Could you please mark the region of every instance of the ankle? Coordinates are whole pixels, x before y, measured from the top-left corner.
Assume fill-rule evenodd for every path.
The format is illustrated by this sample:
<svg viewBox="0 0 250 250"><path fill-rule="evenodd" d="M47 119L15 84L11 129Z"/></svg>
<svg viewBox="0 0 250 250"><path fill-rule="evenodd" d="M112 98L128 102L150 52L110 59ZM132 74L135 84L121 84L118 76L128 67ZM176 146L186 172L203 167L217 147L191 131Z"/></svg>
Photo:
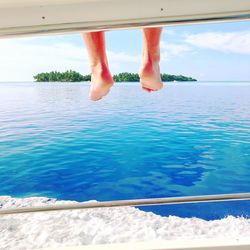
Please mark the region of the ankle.
<svg viewBox="0 0 250 250"><path fill-rule="evenodd" d="M91 66L92 78L92 80L95 79L94 82L95 80L99 81L101 78L101 81L103 81L107 83L113 83L113 79L109 69L107 65L105 64L97 64L99 65ZM98 78L99 80L97 80Z"/></svg>
<svg viewBox="0 0 250 250"><path fill-rule="evenodd" d="M104 78L110 77L112 78L109 68L107 65L108 64L96 64L98 65L91 66L91 71L93 75L98 75L102 77L106 77Z"/></svg>
<svg viewBox="0 0 250 250"><path fill-rule="evenodd" d="M159 61L156 61L144 60L141 65L141 72L148 73L146 72L150 73L159 69Z"/></svg>
<svg viewBox="0 0 250 250"><path fill-rule="evenodd" d="M158 49L154 49L150 50L150 52L147 50L143 50L142 55L143 62L146 64L150 63L152 64L159 63L160 61L160 52L159 47Z"/></svg>
<svg viewBox="0 0 250 250"><path fill-rule="evenodd" d="M95 74L96 73L98 74L109 71L109 69L106 63L103 63L99 62L101 63L96 63L91 65L91 72Z"/></svg>

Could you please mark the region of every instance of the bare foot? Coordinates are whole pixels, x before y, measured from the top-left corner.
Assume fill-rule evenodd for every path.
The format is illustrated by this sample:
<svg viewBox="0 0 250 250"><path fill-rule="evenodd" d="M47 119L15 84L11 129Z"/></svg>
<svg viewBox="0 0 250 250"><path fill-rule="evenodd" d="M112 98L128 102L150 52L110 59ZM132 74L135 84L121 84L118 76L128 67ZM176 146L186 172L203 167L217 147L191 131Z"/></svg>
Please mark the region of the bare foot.
<svg viewBox="0 0 250 250"><path fill-rule="evenodd" d="M159 63L157 62L148 62L144 64L143 65L140 70L139 75L142 88L143 89L149 92L153 91L157 91L161 89L163 86L163 84L161 80Z"/></svg>
<svg viewBox="0 0 250 250"><path fill-rule="evenodd" d="M93 68L92 70L91 81L91 85L89 94L89 98L93 101L97 101L101 99L109 93L111 87L112 87L114 82L111 74L108 68L100 68L102 69L97 68Z"/></svg>

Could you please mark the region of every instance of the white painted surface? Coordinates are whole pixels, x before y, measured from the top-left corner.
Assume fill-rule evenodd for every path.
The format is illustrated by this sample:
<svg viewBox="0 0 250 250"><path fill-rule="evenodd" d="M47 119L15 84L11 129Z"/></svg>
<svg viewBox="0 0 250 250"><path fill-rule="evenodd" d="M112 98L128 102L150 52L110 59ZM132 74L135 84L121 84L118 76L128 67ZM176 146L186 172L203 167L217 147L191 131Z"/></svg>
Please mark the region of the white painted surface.
<svg viewBox="0 0 250 250"><path fill-rule="evenodd" d="M60 33L77 31L82 30L93 30L104 29L108 27L112 28L126 27L147 24L167 23L169 22L197 20L225 17L250 15L250 0L152 0L140 0L136 1L132 0L55 0L51 1L47 0L0 0L0 36L16 35L21 34L47 33L52 32Z"/></svg>
<svg viewBox="0 0 250 250"><path fill-rule="evenodd" d="M233 240L229 240L224 238L216 238L218 239L194 240L183 240L161 241L156 241L139 243L111 244L101 245L89 246L57 248L48 248L42 250L101 250L142 250L250 250L249 245L250 239Z"/></svg>

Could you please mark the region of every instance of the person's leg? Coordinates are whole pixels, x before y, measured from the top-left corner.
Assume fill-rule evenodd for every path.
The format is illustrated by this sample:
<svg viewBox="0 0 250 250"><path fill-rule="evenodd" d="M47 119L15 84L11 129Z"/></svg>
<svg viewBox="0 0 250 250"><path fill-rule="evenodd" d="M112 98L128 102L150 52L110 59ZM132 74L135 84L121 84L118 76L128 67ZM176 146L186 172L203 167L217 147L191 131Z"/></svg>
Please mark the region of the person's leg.
<svg viewBox="0 0 250 250"><path fill-rule="evenodd" d="M113 84L113 80L112 76L108 67L108 63L106 54L105 45L105 39L104 32L87 32L81 34L85 43L89 58L90 65L91 69L91 85L90 92L89 96L91 100L95 101L100 100L103 96L107 95L109 91Z"/></svg>
<svg viewBox="0 0 250 250"><path fill-rule="evenodd" d="M151 91L156 91L162 88L163 86L161 79L160 72L159 61L160 63L160 38L162 30L162 28L144 28L142 31L142 65L139 73L140 77L140 81L143 89L150 92Z"/></svg>

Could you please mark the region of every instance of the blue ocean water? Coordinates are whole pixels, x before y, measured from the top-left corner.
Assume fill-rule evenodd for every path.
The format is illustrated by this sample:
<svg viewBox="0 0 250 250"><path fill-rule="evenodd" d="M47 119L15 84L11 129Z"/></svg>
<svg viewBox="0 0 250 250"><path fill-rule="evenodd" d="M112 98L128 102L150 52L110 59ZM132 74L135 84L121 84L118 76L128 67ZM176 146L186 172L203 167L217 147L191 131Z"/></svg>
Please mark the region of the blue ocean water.
<svg viewBox="0 0 250 250"><path fill-rule="evenodd" d="M16 197L39 196L55 197L59 199L83 201L90 200L110 200L197 195L250 192L250 84L234 83L188 83L166 84L163 90L156 93L148 93L141 91L138 84L116 84L109 95L100 102L92 102L88 100L88 84L78 84L60 83L56 84L20 83L0 83L0 195L10 195ZM229 215L250 216L250 202L232 202L146 207L141 209L163 215L175 215L185 217L195 216L207 219L221 218Z"/></svg>

